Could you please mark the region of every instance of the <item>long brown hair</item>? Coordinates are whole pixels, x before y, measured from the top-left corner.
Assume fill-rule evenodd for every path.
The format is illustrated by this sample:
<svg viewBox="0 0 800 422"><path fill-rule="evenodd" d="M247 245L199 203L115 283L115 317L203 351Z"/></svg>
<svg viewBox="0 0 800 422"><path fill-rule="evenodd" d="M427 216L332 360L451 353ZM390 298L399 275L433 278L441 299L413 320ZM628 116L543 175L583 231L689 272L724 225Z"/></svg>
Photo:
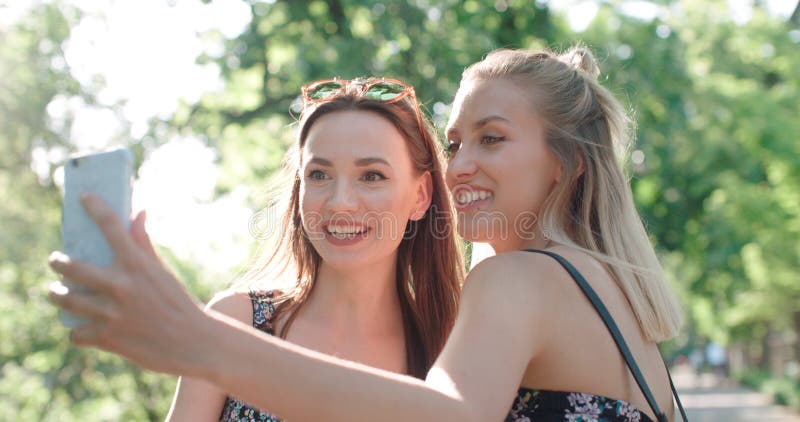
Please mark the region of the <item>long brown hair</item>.
<svg viewBox="0 0 800 422"><path fill-rule="evenodd" d="M632 138L632 121L612 93L598 83L599 68L591 52L586 47L576 46L560 55L549 51L497 50L465 70L462 80L481 79L505 79L513 82L531 99L532 111L542 118L546 126L546 139L549 147L560 161L563 175L543 204L540 217L543 231L551 240L585 251L607 265L613 278L625 294L632 307L640 327L648 340L661 341L675 336L681 324L681 315L677 300L668 288L662 270L633 201L631 190L618 159L618 152L626 152Z"/></svg>
<svg viewBox="0 0 800 422"><path fill-rule="evenodd" d="M350 110L364 111L378 114L393 124L405 139L414 169L419 174L429 171L432 179L432 202L424 217L417 221L409 221L405 234L398 248L397 259L396 289L400 300L404 329L408 374L423 378L443 347L455 319L464 269L461 244L455 234L453 205L447 191L443 171L444 153L431 124L419 109L415 99L410 96L391 103L369 99L357 93L358 84L351 84L347 91L321 103L306 108L301 115L296 146L286 165L292 175L291 189L280 206L283 210L280 225L261 263L251 268L245 278L258 284L269 283L270 278L282 276L289 281L288 286L277 291L275 320L285 321L278 335L284 339L299 310L307 301L315 285L321 259L304 232L300 210L300 176L301 152L310 129L321 116L339 111ZM367 83L372 80L366 79L359 82Z"/></svg>

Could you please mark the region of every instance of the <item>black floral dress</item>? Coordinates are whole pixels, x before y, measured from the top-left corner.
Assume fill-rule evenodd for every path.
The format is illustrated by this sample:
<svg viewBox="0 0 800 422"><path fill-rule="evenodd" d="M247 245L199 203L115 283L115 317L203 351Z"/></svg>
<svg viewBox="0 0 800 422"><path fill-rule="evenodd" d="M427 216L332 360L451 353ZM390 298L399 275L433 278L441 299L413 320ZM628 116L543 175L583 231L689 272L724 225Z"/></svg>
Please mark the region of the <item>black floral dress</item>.
<svg viewBox="0 0 800 422"><path fill-rule="evenodd" d="M565 392L520 388L512 406L512 408L505 421L510 422L532 422L536 421L549 422L559 421L574 422L652 422L652 419L633 405L623 401L595 395L583 393Z"/></svg>
<svg viewBox="0 0 800 422"><path fill-rule="evenodd" d="M226 401L220 416L220 421L225 422L245 422L279 422L282 421L275 416L267 412L263 412L246 404L240 400L233 397L228 397ZM275 305L273 302L274 292L270 291L262 292L251 291L249 294L253 308L253 326L258 329L271 335L275 334L272 320L275 312Z"/></svg>

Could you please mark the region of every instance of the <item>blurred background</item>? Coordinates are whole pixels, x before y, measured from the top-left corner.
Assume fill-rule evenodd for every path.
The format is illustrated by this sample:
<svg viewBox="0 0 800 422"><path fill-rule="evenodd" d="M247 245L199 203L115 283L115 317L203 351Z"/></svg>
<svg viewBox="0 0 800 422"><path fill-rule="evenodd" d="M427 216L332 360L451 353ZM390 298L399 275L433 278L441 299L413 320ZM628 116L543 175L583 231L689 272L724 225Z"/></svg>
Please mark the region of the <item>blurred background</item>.
<svg viewBox="0 0 800 422"><path fill-rule="evenodd" d="M137 170L133 207L148 209L148 227L167 262L202 301L230 285L246 265L263 230L254 217L270 203L268 184L292 140L300 86L309 81L334 76L384 75L413 83L426 111L443 127L463 68L496 47L565 48L580 40L593 50L601 63L601 79L626 105L638 121L637 142L626 162L638 206L674 289L679 293L687 322L680 337L661 346L665 357L690 379L684 386L689 396L711 376L713 385L743 385L788 408L800 409L800 41L800 2L793 0L625 1L419 0L410 1L150 0L0 0L0 410L0 420L160 420L166 415L176 379L142 371L107 353L72 348L46 296L48 282L56 277L46 266L46 255L59 247L60 203L64 159L71 153L125 145L135 153ZM705 415L720 421L723 404Z"/></svg>

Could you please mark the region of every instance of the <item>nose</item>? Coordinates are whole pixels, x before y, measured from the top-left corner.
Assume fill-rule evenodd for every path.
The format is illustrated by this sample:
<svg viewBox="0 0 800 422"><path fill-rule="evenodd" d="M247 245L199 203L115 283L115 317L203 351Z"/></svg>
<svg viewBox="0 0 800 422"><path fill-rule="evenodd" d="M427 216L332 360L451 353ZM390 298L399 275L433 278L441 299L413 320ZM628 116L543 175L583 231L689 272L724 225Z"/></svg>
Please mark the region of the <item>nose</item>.
<svg viewBox="0 0 800 422"><path fill-rule="evenodd" d="M477 171L478 167L470 148L467 148L462 144L460 148L455 155L451 158L447 164L447 168L446 175L449 182L454 183L460 183L465 182L471 179Z"/></svg>
<svg viewBox="0 0 800 422"><path fill-rule="evenodd" d="M352 211L358 208L358 202L355 190L351 183L343 178L341 178L333 184L327 203L329 209L334 212L345 211Z"/></svg>

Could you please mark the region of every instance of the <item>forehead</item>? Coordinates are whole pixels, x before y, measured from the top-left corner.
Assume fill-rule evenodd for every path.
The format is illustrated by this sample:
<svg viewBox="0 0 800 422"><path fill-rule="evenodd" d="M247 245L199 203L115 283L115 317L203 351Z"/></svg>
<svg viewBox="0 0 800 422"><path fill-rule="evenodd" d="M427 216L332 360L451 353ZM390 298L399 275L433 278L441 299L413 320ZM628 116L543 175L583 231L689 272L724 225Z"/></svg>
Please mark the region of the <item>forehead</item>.
<svg viewBox="0 0 800 422"><path fill-rule="evenodd" d="M471 79L473 80L462 81L453 103L451 115L447 126L447 130L457 129L461 126L471 124L488 116L497 115L512 121L519 119L528 119L532 117L534 110L533 104L529 92L525 92L522 85L507 79Z"/></svg>
<svg viewBox="0 0 800 422"><path fill-rule="evenodd" d="M308 132L303 148L304 163L309 156L323 156L329 159L345 158L382 157L391 162L406 159L408 155L405 140L399 130L386 118L375 112L359 110L334 111L319 117L312 125Z"/></svg>

